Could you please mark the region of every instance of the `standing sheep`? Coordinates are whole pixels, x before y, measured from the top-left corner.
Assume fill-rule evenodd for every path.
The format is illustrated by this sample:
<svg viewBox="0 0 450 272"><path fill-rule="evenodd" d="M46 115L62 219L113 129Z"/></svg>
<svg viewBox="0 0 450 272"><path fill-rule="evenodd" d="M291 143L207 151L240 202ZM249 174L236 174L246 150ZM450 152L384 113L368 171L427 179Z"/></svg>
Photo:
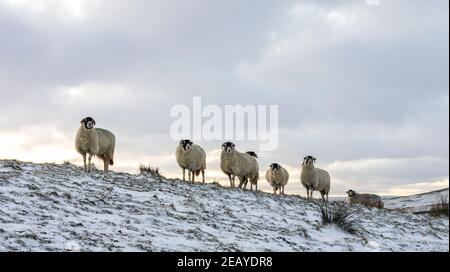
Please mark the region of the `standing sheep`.
<svg viewBox="0 0 450 272"><path fill-rule="evenodd" d="M274 190L274 194L276 194L277 190L279 190L279 194L284 194L284 188L285 186L288 182L289 178L289 174L287 170L280 165L276 163L274 163L270 165L270 167L266 172L266 179L271 186L272 186Z"/></svg>
<svg viewBox="0 0 450 272"><path fill-rule="evenodd" d="M244 153L241 153L235 150L235 143L227 142L222 145L221 162L220 161L221 166L221 170L228 176L230 183L230 187L235 188L235 178L238 177L241 181L247 176L251 170L252 164L252 160L250 156Z"/></svg>
<svg viewBox="0 0 450 272"><path fill-rule="evenodd" d="M75 141L75 147L78 153L79 153L83 156L84 166L85 171L90 172L91 170L91 160L93 156L96 156L103 160L104 164L104 171L108 173L109 165L114 165L115 138L114 134L107 130L99 128L93 128L96 124L95 119L88 117L81 120L81 126L78 130ZM86 162L86 157L88 154L88 165Z"/></svg>
<svg viewBox="0 0 450 272"><path fill-rule="evenodd" d="M371 207L379 208L380 209L384 208L384 204L380 196L373 194L361 194L357 193L353 190L350 190L346 192L348 195L350 204L359 204Z"/></svg>
<svg viewBox="0 0 450 272"><path fill-rule="evenodd" d="M176 149L176 157L178 164L183 170L183 181L185 181L185 173L188 169L189 181L193 183L195 182L195 176L199 176L202 172L202 182L205 183L206 156L205 151L199 146L195 144L189 140L181 140L179 144Z"/></svg>
<svg viewBox="0 0 450 272"><path fill-rule="evenodd" d="M256 160L258 157L256 153L252 151L245 152L250 158L252 162L252 164L249 172L247 176L242 179L241 178L241 182L238 188L242 188L242 185L244 185L244 190L246 190L248 182L250 181L250 188L251 192L253 189L253 185L255 185L255 191L258 191L258 183L257 185L259 178L259 165L257 160Z"/></svg>
<svg viewBox="0 0 450 272"><path fill-rule="evenodd" d="M307 198L309 199L313 197L313 191L320 191L323 201L328 201L328 195L330 191L330 176L328 172L319 168L315 168L314 164L317 159L312 156L306 156L303 161L302 165L301 178L301 183L305 188L307 192Z"/></svg>

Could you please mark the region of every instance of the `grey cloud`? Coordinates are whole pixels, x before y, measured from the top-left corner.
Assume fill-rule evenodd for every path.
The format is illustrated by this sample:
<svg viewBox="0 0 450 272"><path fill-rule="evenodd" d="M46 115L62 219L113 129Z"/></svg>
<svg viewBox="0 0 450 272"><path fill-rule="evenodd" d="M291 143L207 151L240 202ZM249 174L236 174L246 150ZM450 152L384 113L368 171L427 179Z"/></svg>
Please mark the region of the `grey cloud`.
<svg viewBox="0 0 450 272"><path fill-rule="evenodd" d="M110 128L120 135L120 149L130 157L146 154L171 154L175 141L168 136L171 119L169 115L170 108L177 104L191 105L193 95L201 96L205 104L278 104L280 111L280 145L277 151L260 155L262 166L277 161L297 168L300 158L306 154L315 154L324 165L341 160L430 157L448 162L448 127L449 54L448 1L382 1L380 6L367 6L363 0L345 1L145 1L86 1L85 16L78 22L66 22L56 15L62 7L56 5L40 13L0 5L0 35L7 38L0 43L0 127L6 131L33 125L51 125L70 137L78 127L80 118L89 115L94 116L102 127ZM80 97L70 100L63 88L90 88ZM430 181L437 177L432 171L448 177L448 167L443 171L430 167L422 179ZM404 177L400 182L417 181L412 173L399 168L398 173ZM207 150L214 150L220 146L220 141L199 141ZM242 150L257 149L256 142L238 142ZM94 85L112 90L99 94ZM123 89L124 95L113 93L117 86ZM175 162L170 171L177 171Z"/></svg>

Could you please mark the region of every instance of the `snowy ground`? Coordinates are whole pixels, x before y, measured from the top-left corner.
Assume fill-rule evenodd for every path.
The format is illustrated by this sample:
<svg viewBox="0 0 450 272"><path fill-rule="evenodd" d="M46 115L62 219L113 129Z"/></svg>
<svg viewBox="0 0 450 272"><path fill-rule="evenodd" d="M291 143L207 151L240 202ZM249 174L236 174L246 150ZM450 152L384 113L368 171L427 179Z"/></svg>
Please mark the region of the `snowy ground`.
<svg viewBox="0 0 450 272"><path fill-rule="evenodd" d="M449 251L449 218L437 218L400 211L371 209L358 206L352 207L357 213L363 232L356 235L348 234L333 226L322 226L317 202L308 201L296 196L275 196L265 193L255 193L226 188L211 184L204 185L200 184L193 185L178 181L159 180L152 177L113 172L107 175L97 172L87 174L74 165L36 164L0 160L0 251L63 251L67 248L84 251Z"/></svg>
<svg viewBox="0 0 450 272"><path fill-rule="evenodd" d="M432 205L438 203L442 197L448 200L449 192L449 188L422 194L414 195L406 197L387 197L382 200L385 202L385 208L415 212L420 212L429 211Z"/></svg>

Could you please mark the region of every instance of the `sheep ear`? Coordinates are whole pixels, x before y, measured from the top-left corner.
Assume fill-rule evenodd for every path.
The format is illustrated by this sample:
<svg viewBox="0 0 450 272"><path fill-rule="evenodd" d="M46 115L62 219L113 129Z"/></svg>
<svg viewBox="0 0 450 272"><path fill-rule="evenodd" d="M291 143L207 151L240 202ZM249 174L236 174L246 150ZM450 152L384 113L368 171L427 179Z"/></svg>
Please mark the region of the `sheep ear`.
<svg viewBox="0 0 450 272"><path fill-rule="evenodd" d="M93 124L95 127L96 123L96 122L93 118Z"/></svg>

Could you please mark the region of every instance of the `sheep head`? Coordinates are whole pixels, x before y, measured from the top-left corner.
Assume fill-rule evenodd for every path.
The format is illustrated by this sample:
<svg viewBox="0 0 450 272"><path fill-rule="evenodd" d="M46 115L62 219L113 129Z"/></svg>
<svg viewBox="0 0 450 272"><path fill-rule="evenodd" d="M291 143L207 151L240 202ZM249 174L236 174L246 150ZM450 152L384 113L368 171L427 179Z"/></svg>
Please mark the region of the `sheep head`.
<svg viewBox="0 0 450 272"><path fill-rule="evenodd" d="M309 155L305 157L304 157L303 161L302 166L308 165L309 166L314 166L315 162L316 162L316 158L312 157L314 156Z"/></svg>
<svg viewBox="0 0 450 272"><path fill-rule="evenodd" d="M89 129L93 129L96 124L95 120L91 117L87 117L85 118L80 121L83 128L89 130Z"/></svg>
<svg viewBox="0 0 450 272"><path fill-rule="evenodd" d="M248 151L247 153L246 151L246 154L253 157L258 158L257 154L256 153L252 151Z"/></svg>
<svg viewBox="0 0 450 272"><path fill-rule="evenodd" d="M222 148L225 152L230 153L235 150L235 144L230 142L225 142L222 146Z"/></svg>
<svg viewBox="0 0 450 272"><path fill-rule="evenodd" d="M270 166L270 168L273 173L278 173L281 169L281 165L280 165L277 163L272 163Z"/></svg>
<svg viewBox="0 0 450 272"><path fill-rule="evenodd" d="M187 151L191 150L193 143L193 142L188 139L184 140L181 140L179 144L181 148L185 151Z"/></svg>
<svg viewBox="0 0 450 272"><path fill-rule="evenodd" d="M349 190L345 193L347 193L349 197L351 197L355 196L356 192L353 190Z"/></svg>

